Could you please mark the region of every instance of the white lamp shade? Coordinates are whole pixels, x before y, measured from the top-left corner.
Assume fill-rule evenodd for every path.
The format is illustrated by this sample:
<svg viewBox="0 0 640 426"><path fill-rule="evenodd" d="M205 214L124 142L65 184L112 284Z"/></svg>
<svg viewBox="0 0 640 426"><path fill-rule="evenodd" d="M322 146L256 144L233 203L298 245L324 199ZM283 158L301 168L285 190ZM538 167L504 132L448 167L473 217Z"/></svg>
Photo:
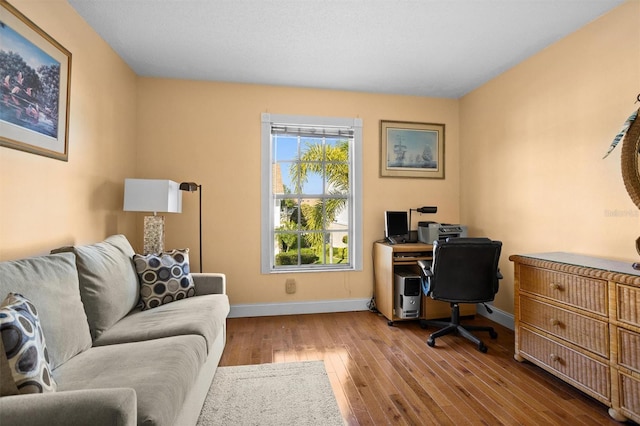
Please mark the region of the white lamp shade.
<svg viewBox="0 0 640 426"><path fill-rule="evenodd" d="M180 191L178 183L170 180L150 179L133 179L125 178L124 205L123 211L157 212L172 213L181 213L182 209L182 191Z"/></svg>

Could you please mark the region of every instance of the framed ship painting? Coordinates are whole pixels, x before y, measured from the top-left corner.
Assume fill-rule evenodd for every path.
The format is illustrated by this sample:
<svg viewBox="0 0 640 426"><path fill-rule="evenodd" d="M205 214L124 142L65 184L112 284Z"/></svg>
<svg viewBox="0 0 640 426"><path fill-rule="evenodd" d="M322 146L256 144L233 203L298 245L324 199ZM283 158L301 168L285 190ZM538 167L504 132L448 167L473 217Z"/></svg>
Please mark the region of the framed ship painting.
<svg viewBox="0 0 640 426"><path fill-rule="evenodd" d="M6 1L0 0L0 146L16 149L65 161L68 161L68 130L71 62L71 53L63 47Z"/></svg>
<svg viewBox="0 0 640 426"><path fill-rule="evenodd" d="M391 121L381 120L380 125L381 153L380 176L385 177L411 177L444 179L444 140L445 124Z"/></svg>

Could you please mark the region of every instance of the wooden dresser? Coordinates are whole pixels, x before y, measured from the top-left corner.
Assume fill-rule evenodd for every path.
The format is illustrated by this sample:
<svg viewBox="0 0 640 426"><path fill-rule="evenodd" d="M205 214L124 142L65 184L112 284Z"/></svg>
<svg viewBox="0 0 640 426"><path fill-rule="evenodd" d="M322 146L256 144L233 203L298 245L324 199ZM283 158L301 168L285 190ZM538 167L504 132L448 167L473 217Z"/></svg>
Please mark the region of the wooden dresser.
<svg viewBox="0 0 640 426"><path fill-rule="evenodd" d="M527 360L541 367L610 407L609 415L619 421L630 419L640 423L640 271L635 270L627 263L580 255L556 252L527 255L513 255L508 258L514 262L515 278L515 359L519 361Z"/></svg>

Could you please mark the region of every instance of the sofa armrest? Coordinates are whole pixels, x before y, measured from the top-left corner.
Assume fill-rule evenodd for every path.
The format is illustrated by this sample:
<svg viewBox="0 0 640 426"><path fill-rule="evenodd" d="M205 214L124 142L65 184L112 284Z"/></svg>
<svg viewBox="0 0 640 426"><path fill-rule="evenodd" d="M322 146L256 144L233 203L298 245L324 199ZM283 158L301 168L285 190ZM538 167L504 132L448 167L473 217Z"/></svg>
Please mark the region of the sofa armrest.
<svg viewBox="0 0 640 426"><path fill-rule="evenodd" d="M226 294L226 278L225 274L219 273L192 273L196 291L196 295L215 294Z"/></svg>
<svg viewBox="0 0 640 426"><path fill-rule="evenodd" d="M18 426L80 425L105 426L117 425L122 426L135 426L137 422L137 400L135 390L131 388L114 388L110 389L100 389L65 391L42 394L32 394L5 396L0 398L0 426Z"/></svg>

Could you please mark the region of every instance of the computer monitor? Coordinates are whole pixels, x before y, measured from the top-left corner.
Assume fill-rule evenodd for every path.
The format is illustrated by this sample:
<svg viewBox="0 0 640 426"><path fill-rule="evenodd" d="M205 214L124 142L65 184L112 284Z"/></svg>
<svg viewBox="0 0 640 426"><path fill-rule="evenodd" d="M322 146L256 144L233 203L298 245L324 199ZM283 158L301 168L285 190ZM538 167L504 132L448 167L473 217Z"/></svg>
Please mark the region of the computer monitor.
<svg viewBox="0 0 640 426"><path fill-rule="evenodd" d="M399 239L405 239L409 237L408 213L405 211L385 211L385 237L393 242Z"/></svg>

